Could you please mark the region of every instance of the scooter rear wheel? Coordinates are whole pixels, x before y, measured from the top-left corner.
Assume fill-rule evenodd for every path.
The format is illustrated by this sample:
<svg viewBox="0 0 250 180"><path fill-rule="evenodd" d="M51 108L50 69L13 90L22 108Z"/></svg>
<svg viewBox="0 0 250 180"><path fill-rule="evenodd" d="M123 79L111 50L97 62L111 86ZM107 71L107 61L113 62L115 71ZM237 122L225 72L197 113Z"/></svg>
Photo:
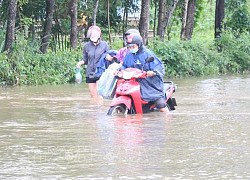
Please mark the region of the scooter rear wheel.
<svg viewBox="0 0 250 180"><path fill-rule="evenodd" d="M107 114L107 115L116 116L123 115L127 115L128 111L128 108L123 104L118 104L120 105L116 105L111 107L110 108Z"/></svg>

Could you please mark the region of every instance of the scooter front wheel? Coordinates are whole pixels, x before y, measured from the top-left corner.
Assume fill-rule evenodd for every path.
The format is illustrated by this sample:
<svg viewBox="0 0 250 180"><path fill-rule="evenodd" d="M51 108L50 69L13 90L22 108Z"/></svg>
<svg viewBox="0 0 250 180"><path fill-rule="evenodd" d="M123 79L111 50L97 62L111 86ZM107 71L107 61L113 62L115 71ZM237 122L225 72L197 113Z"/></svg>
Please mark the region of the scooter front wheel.
<svg viewBox="0 0 250 180"><path fill-rule="evenodd" d="M116 116L123 115L127 115L128 113L128 108L123 104L118 104L120 105L116 105L111 107L110 108L107 114L107 115Z"/></svg>

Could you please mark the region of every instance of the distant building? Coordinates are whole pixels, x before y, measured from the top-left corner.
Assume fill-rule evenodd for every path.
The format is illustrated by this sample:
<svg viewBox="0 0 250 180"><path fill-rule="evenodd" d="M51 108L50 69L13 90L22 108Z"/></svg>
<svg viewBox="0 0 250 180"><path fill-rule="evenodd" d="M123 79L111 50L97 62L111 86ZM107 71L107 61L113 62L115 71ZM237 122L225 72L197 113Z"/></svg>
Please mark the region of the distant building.
<svg viewBox="0 0 250 180"><path fill-rule="evenodd" d="M139 26L140 15L141 9L141 0L133 0L133 3L136 8L134 9L136 10L132 9L127 10L129 11L128 16L128 26L131 27L138 28ZM122 8L118 9L118 14L120 14L120 15L123 19L124 9L125 8Z"/></svg>
<svg viewBox="0 0 250 180"><path fill-rule="evenodd" d="M141 0L133 0L134 5L137 7L136 10L130 9L128 15L128 28L134 28L138 29L139 27L140 16L141 10ZM124 8L119 8L121 9L117 9L119 10L117 11L119 15L123 18L124 10ZM148 37L153 37L154 33L154 31L149 29L148 32Z"/></svg>

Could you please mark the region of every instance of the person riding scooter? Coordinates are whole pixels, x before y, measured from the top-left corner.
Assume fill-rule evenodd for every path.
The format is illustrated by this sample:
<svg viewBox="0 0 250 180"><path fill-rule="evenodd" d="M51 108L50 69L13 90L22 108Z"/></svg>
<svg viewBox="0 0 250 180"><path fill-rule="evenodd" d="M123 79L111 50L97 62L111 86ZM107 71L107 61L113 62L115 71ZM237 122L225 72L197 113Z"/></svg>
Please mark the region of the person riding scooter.
<svg viewBox="0 0 250 180"><path fill-rule="evenodd" d="M108 61L112 61L114 58L117 59L122 65L125 56L129 53L129 51L126 45L127 41L127 36L129 36L131 34L140 34L139 30L135 29L128 29L124 34L124 44L125 46L118 50L116 55L114 56L110 55L112 54L108 54L107 53L106 58Z"/></svg>
<svg viewBox="0 0 250 180"><path fill-rule="evenodd" d="M146 48L143 44L142 37L138 34L133 34L127 35L127 40L126 44L128 48L130 51L125 57L122 65L120 69L132 68L136 68L147 72L147 78L137 79L140 84L141 88L140 90L141 94L141 98L145 101L151 101L155 102L156 106L156 108L163 112L168 110L164 107L166 107L166 103L164 99L165 94L164 93L164 83L163 78L165 74L165 70L164 65L161 61L153 52ZM146 63L145 62L149 57L153 57L154 59L152 62Z"/></svg>

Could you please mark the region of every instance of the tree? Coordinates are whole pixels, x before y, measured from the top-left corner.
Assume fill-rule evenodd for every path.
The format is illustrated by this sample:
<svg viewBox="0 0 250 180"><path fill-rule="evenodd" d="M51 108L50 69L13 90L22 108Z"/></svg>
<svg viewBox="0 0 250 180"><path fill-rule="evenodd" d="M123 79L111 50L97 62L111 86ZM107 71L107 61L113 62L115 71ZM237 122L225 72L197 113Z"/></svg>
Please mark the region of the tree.
<svg viewBox="0 0 250 180"><path fill-rule="evenodd" d="M157 17L158 13L157 15L158 11L159 4L158 0L153 0L152 5L153 3L154 8L154 12L153 25L153 37L155 37L157 33L156 31L156 27Z"/></svg>
<svg viewBox="0 0 250 180"><path fill-rule="evenodd" d="M235 37L239 37L242 33L249 32L250 32L250 1L248 0L234 1L236 0L227 0L229 1L225 1L225 17L223 21L223 26L225 26L227 30L231 30L233 33Z"/></svg>
<svg viewBox="0 0 250 180"><path fill-rule="evenodd" d="M139 23L139 30L143 40L143 42L146 46L148 38L149 21L149 16L150 0L142 0L141 5L141 11Z"/></svg>
<svg viewBox="0 0 250 180"><path fill-rule="evenodd" d="M10 52L12 47L13 41L14 43L15 33L15 26L16 20L17 4L17 0L10 0L9 2L8 11L7 28L6 30L5 43L3 51L7 51Z"/></svg>
<svg viewBox="0 0 250 180"><path fill-rule="evenodd" d="M128 22L128 14L129 10L128 12L129 6L129 0L125 0L122 4L122 7L124 7L123 16L122 20L123 18L122 25L123 23L122 30L122 34L124 34L127 28Z"/></svg>
<svg viewBox="0 0 250 180"><path fill-rule="evenodd" d="M164 16L165 12L166 0L159 0L159 4L158 19L157 34L158 35L159 35L162 40L164 37L165 32L164 31Z"/></svg>
<svg viewBox="0 0 250 180"><path fill-rule="evenodd" d="M107 0L107 14L108 24L108 28L109 42L111 48L112 46L111 36L110 23L110 14L109 13L110 9L110 5L109 0Z"/></svg>
<svg viewBox="0 0 250 180"><path fill-rule="evenodd" d="M185 0L184 4L182 20L181 38L183 40L189 40L193 37L192 36L194 25L194 19L196 6L195 5L195 0Z"/></svg>
<svg viewBox="0 0 250 180"><path fill-rule="evenodd" d="M75 49L77 46L77 6L78 0L71 0L70 5L70 12L69 12L71 19L71 25L70 40L70 44L73 49Z"/></svg>
<svg viewBox="0 0 250 180"><path fill-rule="evenodd" d="M50 38L52 26L53 16L54 12L55 0L46 0L46 21L45 21L43 33L42 40L41 48L40 49L42 53L46 53L49 45Z"/></svg>
<svg viewBox="0 0 250 180"><path fill-rule="evenodd" d="M172 18L175 8L176 10L177 3L180 1L178 0L172 0L171 5L167 8L166 15L164 21L164 25L163 29L164 33L163 36L167 30L168 25L169 27L170 19ZM164 38L164 37L165 36L161 37Z"/></svg>
<svg viewBox="0 0 250 180"><path fill-rule="evenodd" d="M215 38L219 38L221 35L223 22L224 16L224 10L225 0L216 0L215 16Z"/></svg>
<svg viewBox="0 0 250 180"><path fill-rule="evenodd" d="M99 0L96 0L95 9L94 7L93 16L93 25L96 25L96 22L97 12L99 4Z"/></svg>

